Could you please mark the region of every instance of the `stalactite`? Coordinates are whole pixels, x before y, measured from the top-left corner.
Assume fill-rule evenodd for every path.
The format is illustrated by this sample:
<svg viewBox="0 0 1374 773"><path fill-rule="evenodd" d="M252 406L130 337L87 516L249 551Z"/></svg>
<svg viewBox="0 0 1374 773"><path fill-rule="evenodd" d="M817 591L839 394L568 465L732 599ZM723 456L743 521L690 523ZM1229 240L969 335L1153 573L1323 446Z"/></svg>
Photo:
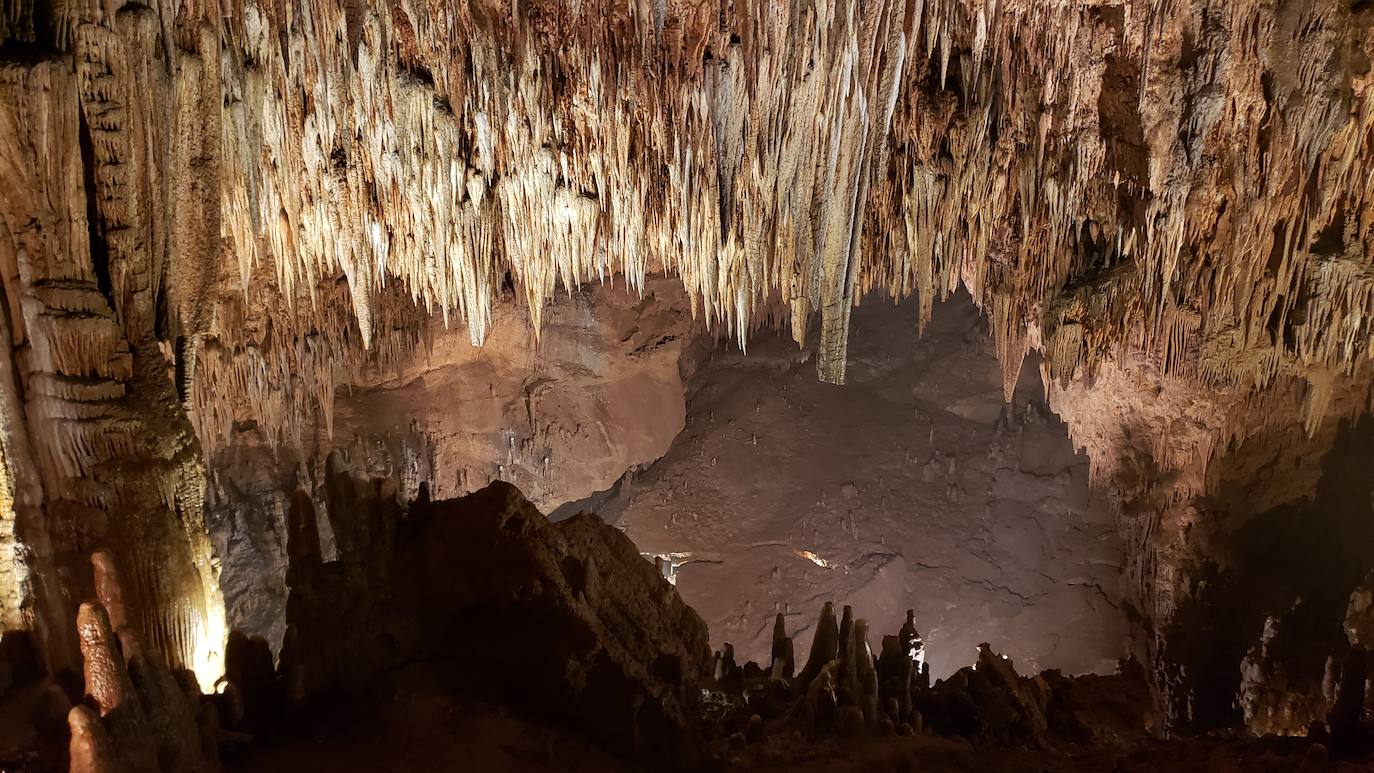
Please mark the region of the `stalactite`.
<svg viewBox="0 0 1374 773"><path fill-rule="evenodd" d="M1039 340L1060 380L1090 373L1126 341L1161 359L1164 374L1202 372L1212 384L1268 386L1288 365L1363 374L1374 351L1368 257L1367 162L1374 106L1369 73L1339 66L1369 42L1346 28L1336 6L1281 10L1244 3L1210 15L1194 9L1166 21L1152 5L1119 9L943 3L839 5L799 1L690 10L537 3L502 18L469 7L421 8L402 3L352 18L334 3L314 2L282 13L246 2L222 22L223 154L236 173L221 177L222 234L235 257L245 306L265 281L296 325L275 325L268 336L280 344L323 333L321 350L365 349L385 330L376 317L397 300L466 325L475 345L483 342L501 275L510 273L538 333L543 303L558 288L619 274L633 287L660 269L681 276L703 320L742 337L779 302L798 341L821 313L820 377L842 382L848 311L862 292L919 293L926 318L931 298L963 282L989 311L1009 390L1047 315L1058 315ZM310 360L309 352L296 360L279 354L233 377L227 392L262 395ZM312 324L332 277L343 277L352 319L322 330ZM1278 75L1267 62L1315 45L1334 62ZM1067 288L1091 289L1096 275L1113 278L1106 303L1088 293L1070 321L1061 309ZM259 360L248 341L221 316L209 344ZM200 436L223 438L230 427L227 411L200 403ZM1207 357L1211 342L1229 340L1266 356ZM339 371L313 370L317 395L365 358L361 352ZM1316 254L1322 234L1335 234L1345 258ZM280 400L267 398L260 420L280 426ZM1185 36L1199 56L1185 67L1174 56ZM1220 88L1245 96L1228 106L1211 96Z"/></svg>

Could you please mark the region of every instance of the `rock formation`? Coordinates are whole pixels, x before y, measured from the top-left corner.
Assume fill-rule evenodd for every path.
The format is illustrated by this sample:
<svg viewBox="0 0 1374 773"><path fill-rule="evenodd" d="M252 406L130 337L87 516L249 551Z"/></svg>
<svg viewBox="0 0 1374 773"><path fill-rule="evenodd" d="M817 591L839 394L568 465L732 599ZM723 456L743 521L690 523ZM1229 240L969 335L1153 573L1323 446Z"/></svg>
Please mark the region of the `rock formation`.
<svg viewBox="0 0 1374 773"><path fill-rule="evenodd" d="M914 659L896 645L901 636L885 635L882 656L875 659L869 646L867 622L859 618L850 625L833 626L833 607L827 603L820 612L819 629L831 632L816 639L823 644L812 655L824 659L808 682L806 670L793 679L768 675L749 663L743 669L743 682L717 682L711 687L723 693L718 722L734 755L747 746L748 756L736 756L732 766L746 768L759 765L802 764L810 758L805 748L837 735L845 746L857 750L891 737L960 737L980 745L1044 748L1076 738L1131 745L1146 740L1151 702L1145 669L1130 660L1116 676L1072 679L1051 671L1030 679L1017 675L1011 661L983 645L976 663L931 686ZM851 688L846 672L852 664L857 674L857 689Z"/></svg>
<svg viewBox="0 0 1374 773"><path fill-rule="evenodd" d="M287 513L292 490L304 486L322 507L326 456L330 447L344 450L354 471L374 477L393 477L405 498L416 498L423 483L433 499L454 498L497 479L513 482L545 512L612 486L622 475L663 455L683 423L683 380L704 340L693 333L681 285L660 280L648 282L644 298L610 286L554 301L546 311L544 332L538 348L527 339L523 315L509 305L498 307L485 345L478 349L434 319L430 344L395 373L355 380L332 401L332 439L318 410L302 413L298 427L239 421L229 444L208 444L207 526L223 569L221 580L229 626L265 636L276 649L284 630ZM326 524L321 536L326 554L332 554L332 536ZM279 431L298 436L299 442L274 436Z"/></svg>
<svg viewBox="0 0 1374 773"><path fill-rule="evenodd" d="M700 752L694 747L699 697L694 686L709 674L706 626L624 536L589 514L551 525L512 485L497 482L462 499L403 507L389 487L352 478L336 454L330 462L327 511L339 548L338 561L321 561L313 505L303 493L296 494L291 513L288 625L279 668L288 701L304 707L331 700L373 701L393 690L433 683L575 728L615 752L640 759L671 759L688 768Z"/></svg>
<svg viewBox="0 0 1374 773"><path fill-rule="evenodd" d="M713 334L746 347L754 330L773 325L815 345L818 378L844 383L852 308L867 296L917 297L920 328L937 300L963 287L986 314L1009 397L1028 351L1039 351L1049 402L1093 461L1094 483L1113 497L1126 550L1127 599L1147 636L1146 656L1173 725L1230 721L1240 658L1260 640L1262 618L1292 608L1276 589L1227 648L1224 669L1185 630L1245 575L1246 547L1228 540L1264 516L1321 493L1325 460L1353 450L1374 396L1374 10L1365 2L1064 2L764 0L345 2L10 0L0 7L0 515L0 626L29 631L46 669L74 671L81 661L76 601L99 592L86 557L106 546L122 579L122 618L139 639L207 684L222 672L227 629L221 578L227 557L286 528L287 492L302 485L315 500L361 495L329 491L327 458L340 417L343 443L374 447L404 500L426 479L440 499L518 476L544 505L576 499L655 457L681 425L680 378L696 340ZM579 348L458 385L418 383L432 352L447 368L484 343L531 350L590 339L594 330L629 336L588 346L645 377L626 385ZM648 298L658 280L680 285L682 314L648 311L642 325L574 324L563 333L552 300L594 284ZM338 553L350 585L396 581L358 558L399 510L379 522L347 517L321 536L321 555ZM386 423L367 399L339 402L352 389L411 391L435 413ZM808 664L797 679L842 693L860 688L853 652ZM456 403L499 417L465 438L436 417ZM541 373L604 396L539 405ZM543 477L545 459L566 456L597 456L596 468ZM1335 560L1343 574L1326 587L1343 600L1368 567ZM207 521L245 525L237 544L211 544ZM280 582L227 581L235 598L261 591L284 595ZM596 431L542 420L559 414L596 416ZM652 427L624 444L599 435L637 422Z"/></svg>
<svg viewBox="0 0 1374 773"><path fill-rule="evenodd" d="M1249 742L1221 750L1150 738L1158 723L1146 669L1128 659L1114 676L1067 677L1053 671L1022 678L1011 660L983 644L975 663L932 685L917 660L915 621L909 617L875 657L869 643L869 624L846 606L838 623L831 603L823 605L811 659L798 677L735 663L728 643L718 654L712 675L703 622L621 533L587 513L553 525L511 486L498 482L460 500L404 502L388 481L352 477L335 454L329 462L328 519L339 539L339 559L321 560L315 508L303 491L292 498L289 625L280 664L275 667L265 642L233 634L215 695L202 695L192 672L168 670L157 651L143 647L123 616L122 589L107 552L92 556L97 598L82 604L75 619L85 675L73 709L56 685L57 704L30 701L30 718L65 710L71 732L65 763L79 773L218 770L225 754L241 769L272 771L374 758L443 765L466 756L505 769L630 770L637 763L672 769L820 769L844 761L864 767L907 766L920 759L942 771L1010 764L1085 770L1112 764L1128 771L1204 759L1266 769L1328 759L1358 759L1374 750L1374 719L1366 705L1366 656L1357 644L1344 659L1331 715L1295 744ZM545 738L543 752L511 746L511 732ZM778 652L791 650L789 633L779 617L774 628ZM474 735L460 717L487 723L489 735ZM53 759L29 758L34 770L51 769Z"/></svg>

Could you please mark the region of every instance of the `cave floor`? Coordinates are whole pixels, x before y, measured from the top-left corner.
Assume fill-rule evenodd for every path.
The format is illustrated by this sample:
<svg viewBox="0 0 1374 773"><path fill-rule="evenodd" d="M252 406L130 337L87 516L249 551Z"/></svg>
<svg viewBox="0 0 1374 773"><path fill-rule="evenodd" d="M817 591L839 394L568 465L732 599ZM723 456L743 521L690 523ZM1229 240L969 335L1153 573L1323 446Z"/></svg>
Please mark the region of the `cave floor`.
<svg viewBox="0 0 1374 773"><path fill-rule="evenodd" d="M687 425L664 458L594 505L626 531L644 552L676 557L678 592L708 621L714 646L732 642L739 658L767 662L774 611L784 611L800 657L806 650L818 610L827 599L870 614L873 631L895 630L913 607L935 678L972 661L979 642L998 642L1025 673L1053 667L1070 672L1111 672L1127 648L1128 630L1119 596L1121 549L1108 506L1089 491L1087 459L1074 453L1063 425L1045 406L1037 367L1028 360L1010 405L1003 400L1000 370L982 318L965 294L939 304L925 335L915 338L916 305L875 303L855 310L848 382L843 388L817 382L807 351L776 335L756 339L747 353L719 350L702 370L688 409Z"/></svg>
<svg viewBox="0 0 1374 773"><path fill-rule="evenodd" d="M730 771L812 771L816 773L850 771L929 771L933 772L994 771L1037 773L1048 771L1117 771L1121 773L1153 773L1160 770L1216 773L1309 770L1372 771L1374 763L1337 762L1332 768L1323 759L1307 760L1309 745L1302 739L1256 739L1228 735L1101 744L1069 745L1038 749L982 745L930 735L883 736L868 730L852 738L785 733L742 748L719 748L711 769ZM501 710L466 707L459 711L443 700L426 707L414 706L401 717L359 728L345 738L333 732L321 738L255 748L251 754L230 761L226 769L256 773L296 773L301 770L434 771L482 771L486 773L536 773L540 771L637 771L649 768L614 757L580 739L521 720Z"/></svg>

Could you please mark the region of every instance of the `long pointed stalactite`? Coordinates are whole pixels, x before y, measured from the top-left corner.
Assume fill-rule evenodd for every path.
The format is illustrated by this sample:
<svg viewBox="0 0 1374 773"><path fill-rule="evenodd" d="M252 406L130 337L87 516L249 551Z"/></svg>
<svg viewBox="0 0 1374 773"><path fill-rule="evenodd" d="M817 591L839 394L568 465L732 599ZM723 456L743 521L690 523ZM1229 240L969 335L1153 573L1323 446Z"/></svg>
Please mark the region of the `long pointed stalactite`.
<svg viewBox="0 0 1374 773"><path fill-rule="evenodd" d="M19 564L57 577L99 542L156 563L122 568L146 637L184 663L206 659L217 610L216 569L200 523L205 459L247 422L264 426L278 445L296 447L317 413L331 434L334 390L365 370L387 371L424 354L430 314L484 342L505 287L521 300L537 337L546 300L581 283L618 281L639 289L652 274L680 276L699 321L741 342L760 324L786 324L801 343L819 316L818 376L844 382L849 310L866 294L918 295L927 320L933 300L963 284L987 313L1010 393L1028 350L1041 350L1053 398L1104 476L1132 468L1125 450L1148 445L1153 468L1116 488L1165 495L1156 513L1205 490L1207 464L1265 427L1301 425L1307 437L1329 436L1332 418L1367 411L1374 344L1374 13L1361 4L1141 0L1121 3L954 0L830 0L443 2L5 0L0 8L0 246L10 349L1 368L0 556L0 620L70 620L70 597L30 587ZM1200 394L1184 443L1168 441L1176 394ZM1087 409L1118 395L1134 425L1096 427ZM1169 477L1200 466L1193 488ZM58 633L48 650L75 654Z"/></svg>

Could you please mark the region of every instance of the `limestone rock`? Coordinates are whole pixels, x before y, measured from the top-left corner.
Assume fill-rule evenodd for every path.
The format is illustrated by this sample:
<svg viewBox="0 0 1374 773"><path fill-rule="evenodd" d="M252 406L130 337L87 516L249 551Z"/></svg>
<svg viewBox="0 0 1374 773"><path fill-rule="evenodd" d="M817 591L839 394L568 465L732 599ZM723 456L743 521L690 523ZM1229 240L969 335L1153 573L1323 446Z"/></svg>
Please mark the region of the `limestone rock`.
<svg viewBox="0 0 1374 773"><path fill-rule="evenodd" d="M1347 637L1352 646L1358 645L1368 648L1374 645L1374 573L1371 573L1351 594L1345 617L1344 626Z"/></svg>
<svg viewBox="0 0 1374 773"><path fill-rule="evenodd" d="M341 546L339 561L319 563L303 550L304 561L292 565L287 640L280 663L284 676L300 686L295 699L307 706L333 695L368 701L387 685L402 689L412 681L449 684L462 693L579 730L615 752L645 759L673 759L686 767L699 754L695 733L702 681L711 675L705 625L623 535L590 514L552 524L510 485L498 482L462 499L413 505L407 511L375 484L362 483L336 464L329 480L329 514L337 533L370 534L357 552Z"/></svg>

